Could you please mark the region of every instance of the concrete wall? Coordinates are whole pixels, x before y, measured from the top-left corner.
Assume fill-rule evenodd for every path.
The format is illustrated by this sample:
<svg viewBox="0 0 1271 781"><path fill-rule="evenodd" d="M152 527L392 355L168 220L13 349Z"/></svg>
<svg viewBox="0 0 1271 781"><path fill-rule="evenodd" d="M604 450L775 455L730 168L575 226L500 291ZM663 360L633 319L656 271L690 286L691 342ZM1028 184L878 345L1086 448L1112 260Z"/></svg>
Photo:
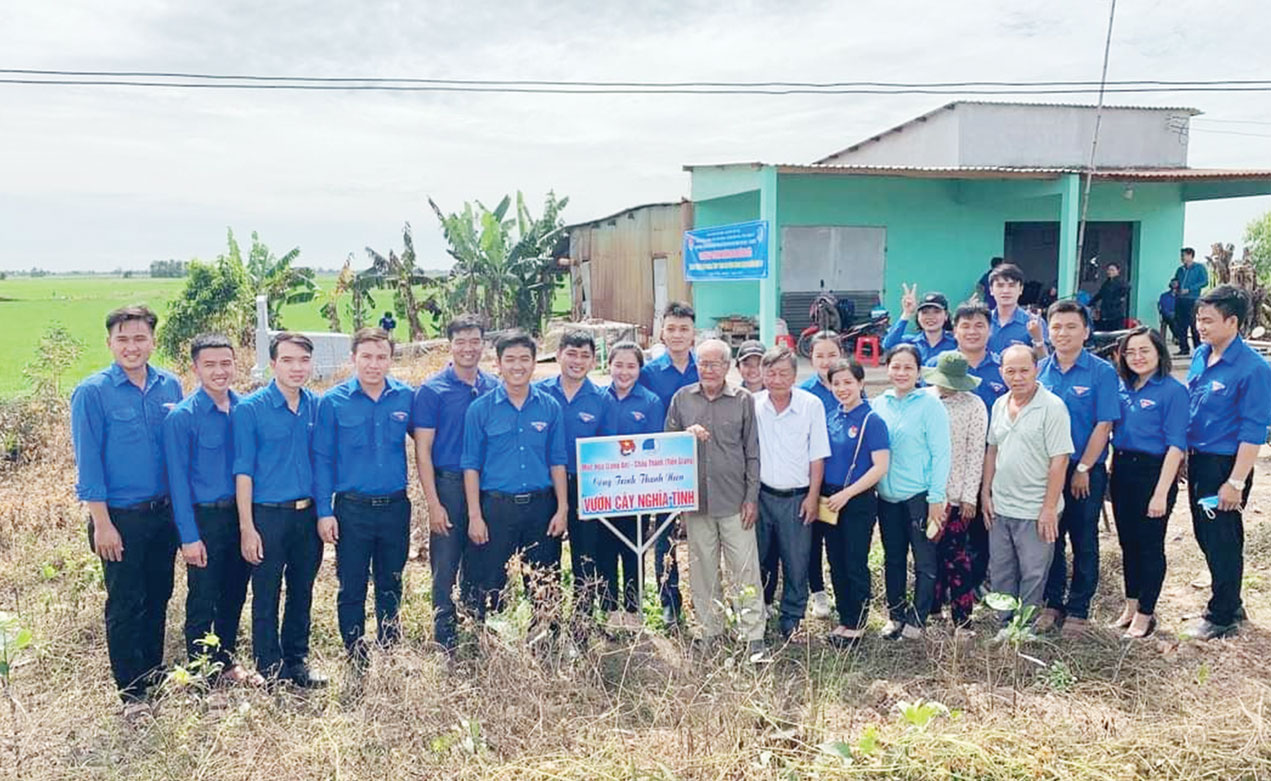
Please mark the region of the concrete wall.
<svg viewBox="0 0 1271 781"><path fill-rule="evenodd" d="M835 155L820 162L824 164L929 166L944 167L958 165L959 151L958 114L956 110L943 110L924 120L907 126L900 131L883 135L876 141L867 141L853 151Z"/></svg>
<svg viewBox="0 0 1271 781"><path fill-rule="evenodd" d="M1060 198L1053 181L979 181L970 183L948 180L822 175L780 176L777 227L800 225L837 225L886 226L887 233L883 302L892 312L898 312L902 283L919 283L921 290L940 290L954 303L968 298L991 257L1002 254L1006 221L1059 221ZM1155 323L1155 302L1176 266L1183 229L1184 212L1178 184L1135 185L1132 199L1126 199L1123 184L1100 184L1093 188L1089 218L1093 221L1127 221L1137 223L1133 258L1131 314ZM713 316L758 313L759 283L720 283L697 283L693 290L701 328L713 327ZM697 203L697 227L758 218L758 192ZM780 278L780 268L771 271Z"/></svg>

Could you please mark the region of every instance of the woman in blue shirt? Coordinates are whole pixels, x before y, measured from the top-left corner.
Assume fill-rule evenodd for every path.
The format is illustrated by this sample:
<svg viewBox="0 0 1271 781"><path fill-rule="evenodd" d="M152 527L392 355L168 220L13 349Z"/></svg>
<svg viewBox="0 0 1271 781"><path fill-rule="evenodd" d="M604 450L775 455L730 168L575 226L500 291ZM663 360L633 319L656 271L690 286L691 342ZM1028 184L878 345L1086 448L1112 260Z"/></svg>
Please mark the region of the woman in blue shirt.
<svg viewBox="0 0 1271 781"><path fill-rule="evenodd" d="M612 380L606 391L615 401L617 409L616 435L639 435L660 432L664 429L665 411L658 396L638 382L644 362L643 352L635 342L623 341L610 348L609 367ZM613 628L638 630L641 626L637 580L637 554L606 526L600 533L597 567L605 585L601 598L601 608L609 613ZM621 516L607 519L629 541L635 544L637 537L637 516ZM622 568L622 581L619 587L619 560ZM621 606L617 596L621 587Z"/></svg>
<svg viewBox="0 0 1271 781"><path fill-rule="evenodd" d="M888 472L878 484L880 530L884 551L884 573L889 619L882 633L886 638L921 639L926 620L934 604L937 569L937 545L932 539L938 535L944 521L947 477L950 469L951 434L947 410L935 394L916 387L919 376L920 354L914 345L903 344L886 353L886 364L892 387L872 402L872 410L887 423L891 456ZM907 594L908 558L912 549L916 581L912 603Z"/></svg>
<svg viewBox="0 0 1271 781"><path fill-rule="evenodd" d="M1126 629L1125 637L1144 638L1155 630L1157 623L1154 612L1166 571L1165 548L1166 527L1178 494L1177 476L1187 442L1189 399L1186 387L1171 376L1171 360L1167 346L1159 334L1147 327L1139 327L1123 337L1118 344L1121 416L1113 432L1113 463L1109 489L1122 553L1126 602L1121 616L1110 626Z"/></svg>
<svg viewBox="0 0 1271 781"><path fill-rule="evenodd" d="M875 486L887 471L889 462L889 444L887 426L860 397L865 370L853 361L839 360L826 372L839 405L827 413L827 427L832 455L825 461L821 503L837 515L837 523L823 527L839 623L829 636L829 641L840 648L855 645L863 635L871 593L867 561L877 513Z"/></svg>

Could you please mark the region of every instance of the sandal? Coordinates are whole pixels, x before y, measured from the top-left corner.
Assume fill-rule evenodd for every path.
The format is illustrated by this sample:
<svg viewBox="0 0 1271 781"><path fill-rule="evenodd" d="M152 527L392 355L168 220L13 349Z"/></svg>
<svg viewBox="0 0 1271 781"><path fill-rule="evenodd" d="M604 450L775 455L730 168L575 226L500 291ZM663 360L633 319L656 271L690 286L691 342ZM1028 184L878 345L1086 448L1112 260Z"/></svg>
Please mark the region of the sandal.
<svg viewBox="0 0 1271 781"><path fill-rule="evenodd" d="M261 687L265 685L265 679L259 672L249 671L238 664L234 664L223 670L220 677L232 684L246 685L253 687Z"/></svg>
<svg viewBox="0 0 1271 781"><path fill-rule="evenodd" d="M1156 631L1157 625L1157 620L1154 614L1148 618L1149 620L1147 627L1142 634L1135 634L1132 629L1128 629L1123 635L1124 638L1131 639L1143 639L1151 636Z"/></svg>

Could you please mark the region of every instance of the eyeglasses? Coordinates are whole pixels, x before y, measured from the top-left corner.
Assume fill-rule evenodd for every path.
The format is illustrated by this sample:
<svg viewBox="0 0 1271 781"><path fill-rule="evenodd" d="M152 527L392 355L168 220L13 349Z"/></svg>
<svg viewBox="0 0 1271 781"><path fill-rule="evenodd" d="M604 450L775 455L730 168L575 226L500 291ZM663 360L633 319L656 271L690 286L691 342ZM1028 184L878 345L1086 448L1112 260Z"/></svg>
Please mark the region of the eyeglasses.
<svg viewBox="0 0 1271 781"><path fill-rule="evenodd" d="M718 361L699 361L697 365L700 369L713 370L718 370L726 368L728 366L728 362Z"/></svg>

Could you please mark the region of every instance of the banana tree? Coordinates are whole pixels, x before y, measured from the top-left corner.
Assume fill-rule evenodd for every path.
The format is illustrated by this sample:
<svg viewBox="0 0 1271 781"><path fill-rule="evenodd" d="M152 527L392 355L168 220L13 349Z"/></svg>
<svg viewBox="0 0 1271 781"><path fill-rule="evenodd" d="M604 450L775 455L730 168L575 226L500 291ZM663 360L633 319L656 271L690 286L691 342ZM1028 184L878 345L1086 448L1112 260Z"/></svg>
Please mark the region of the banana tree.
<svg viewBox="0 0 1271 781"><path fill-rule="evenodd" d="M267 297L269 326L274 329L282 329L281 312L284 305L312 302L319 291L313 269L293 265L301 253L299 247L295 247L280 258L275 256L265 244L259 240L258 233L253 231L251 235L252 244L245 267L254 296L263 294ZM232 254L238 254L238 246L231 229L229 236Z"/></svg>

